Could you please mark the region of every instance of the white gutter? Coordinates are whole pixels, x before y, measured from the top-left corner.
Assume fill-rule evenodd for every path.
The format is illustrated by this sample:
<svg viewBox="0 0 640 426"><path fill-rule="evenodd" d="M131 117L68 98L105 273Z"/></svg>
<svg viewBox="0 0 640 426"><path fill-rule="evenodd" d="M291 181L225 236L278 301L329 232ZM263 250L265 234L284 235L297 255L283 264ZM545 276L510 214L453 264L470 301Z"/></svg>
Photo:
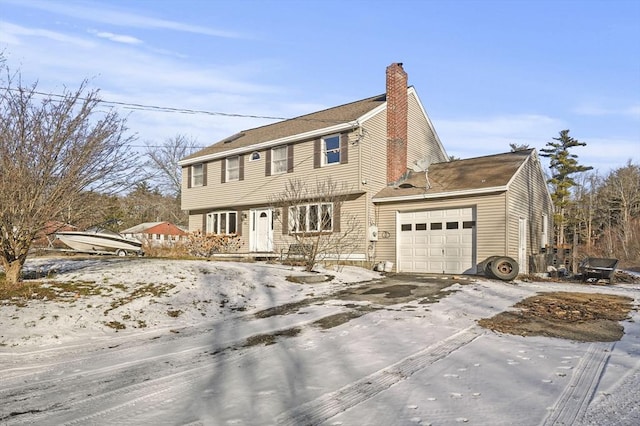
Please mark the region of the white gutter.
<svg viewBox="0 0 640 426"><path fill-rule="evenodd" d="M356 128L359 126L359 120L338 124L333 126L293 135L274 140L259 143L215 153L180 161L178 163L179 166L184 166L211 161L217 159L249 152L297 141L339 132Z"/></svg>
<svg viewBox="0 0 640 426"><path fill-rule="evenodd" d="M375 203L411 201L442 198L461 196L480 195L490 193L507 191L508 187L506 186L499 186L497 187L492 187L479 189L442 192L430 194L429 193L392 197L376 198L375 196L371 201Z"/></svg>

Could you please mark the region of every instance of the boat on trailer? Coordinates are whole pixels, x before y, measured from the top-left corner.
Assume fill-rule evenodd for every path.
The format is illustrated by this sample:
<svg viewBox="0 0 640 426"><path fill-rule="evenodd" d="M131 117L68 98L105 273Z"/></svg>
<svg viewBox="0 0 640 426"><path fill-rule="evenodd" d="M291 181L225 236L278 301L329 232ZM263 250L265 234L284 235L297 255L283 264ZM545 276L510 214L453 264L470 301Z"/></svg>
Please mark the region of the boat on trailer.
<svg viewBox="0 0 640 426"><path fill-rule="evenodd" d="M125 256L130 253L139 255L143 255L142 242L134 239L127 238L115 232L104 229L94 227L83 231L60 231L55 233L56 237L66 245L75 251L83 253L108 254L115 254L119 256Z"/></svg>

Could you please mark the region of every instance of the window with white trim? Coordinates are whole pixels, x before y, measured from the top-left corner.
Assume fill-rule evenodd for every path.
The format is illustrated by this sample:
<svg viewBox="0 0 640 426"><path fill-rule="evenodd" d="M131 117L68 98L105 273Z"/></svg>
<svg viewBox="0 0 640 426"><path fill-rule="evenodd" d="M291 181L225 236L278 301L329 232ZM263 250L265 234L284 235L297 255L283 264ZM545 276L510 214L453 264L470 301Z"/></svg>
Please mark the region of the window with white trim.
<svg viewBox="0 0 640 426"><path fill-rule="evenodd" d="M277 147L272 149L271 156L271 163L272 161L271 170L271 174L281 174L287 172L288 156L288 145Z"/></svg>
<svg viewBox="0 0 640 426"><path fill-rule="evenodd" d="M226 181L238 181L239 179L240 166L239 157L235 156L236 157L230 157L226 159Z"/></svg>
<svg viewBox="0 0 640 426"><path fill-rule="evenodd" d="M203 164L195 164L191 166L191 187L194 187L203 186L204 181Z"/></svg>
<svg viewBox="0 0 640 426"><path fill-rule="evenodd" d="M340 164L340 135L333 135L322 138L321 145L322 153L321 157L323 166L327 165L336 164Z"/></svg>
<svg viewBox="0 0 640 426"><path fill-rule="evenodd" d="M333 203L308 203L289 207L289 231L292 233L319 232L333 232Z"/></svg>
<svg viewBox="0 0 640 426"><path fill-rule="evenodd" d="M206 223L206 233L221 234L236 234L237 230L237 211L221 211L219 212L212 212L207 214Z"/></svg>
<svg viewBox="0 0 640 426"><path fill-rule="evenodd" d="M541 223L542 227L541 238L541 248L545 248L549 243L548 221L548 215L546 214L542 214Z"/></svg>

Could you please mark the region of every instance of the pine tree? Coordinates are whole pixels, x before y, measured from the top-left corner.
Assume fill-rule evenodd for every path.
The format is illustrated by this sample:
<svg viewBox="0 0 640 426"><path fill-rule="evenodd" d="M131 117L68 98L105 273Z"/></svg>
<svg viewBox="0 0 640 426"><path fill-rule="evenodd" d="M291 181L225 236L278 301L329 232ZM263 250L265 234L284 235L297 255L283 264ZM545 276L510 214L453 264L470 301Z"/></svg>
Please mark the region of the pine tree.
<svg viewBox="0 0 640 426"><path fill-rule="evenodd" d="M553 187L552 197L555 207L554 221L556 226L556 233L557 243L561 244L565 243L565 227L566 219L565 214L570 201L571 188L577 185L572 176L577 173L584 172L593 169L593 167L580 165L577 160L577 155L569 152L570 149L581 146L586 146L586 143L577 140L569 136L569 130L563 130L559 132L560 136L547 143L545 148L541 149L541 156L550 158L550 167L552 175L548 182Z"/></svg>

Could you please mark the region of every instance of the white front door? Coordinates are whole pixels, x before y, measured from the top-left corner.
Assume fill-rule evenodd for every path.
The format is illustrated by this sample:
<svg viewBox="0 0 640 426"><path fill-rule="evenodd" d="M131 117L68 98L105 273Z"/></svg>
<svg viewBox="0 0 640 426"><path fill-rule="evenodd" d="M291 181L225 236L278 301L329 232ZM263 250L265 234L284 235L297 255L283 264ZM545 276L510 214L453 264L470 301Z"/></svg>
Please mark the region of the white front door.
<svg viewBox="0 0 640 426"><path fill-rule="evenodd" d="M273 223L272 218L273 214L271 209L253 209L251 212L251 218L250 225L251 229L250 238L250 250L253 252L271 252L273 249Z"/></svg>
<svg viewBox="0 0 640 426"><path fill-rule="evenodd" d="M518 258L518 264L520 273L527 273L527 218L519 218L519 235Z"/></svg>

